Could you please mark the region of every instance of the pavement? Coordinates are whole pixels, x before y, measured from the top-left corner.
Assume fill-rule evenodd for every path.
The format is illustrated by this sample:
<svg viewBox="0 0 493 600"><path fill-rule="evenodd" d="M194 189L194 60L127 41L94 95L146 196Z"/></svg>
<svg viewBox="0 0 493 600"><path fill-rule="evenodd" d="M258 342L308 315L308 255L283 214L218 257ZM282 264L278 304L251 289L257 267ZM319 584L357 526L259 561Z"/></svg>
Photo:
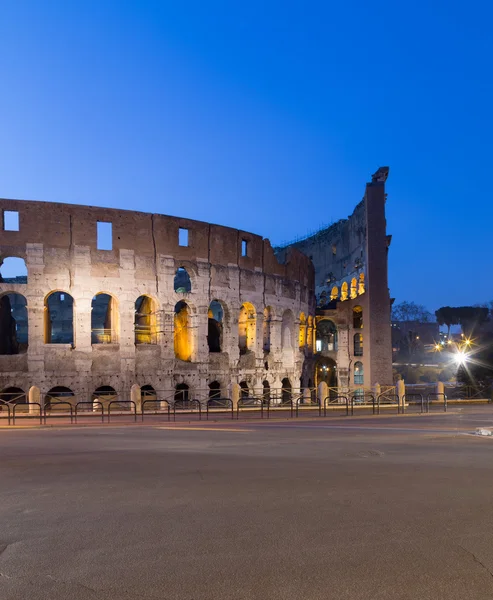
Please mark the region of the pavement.
<svg viewBox="0 0 493 600"><path fill-rule="evenodd" d="M0 433L0 600L74 600L208 600L423 599L493 599L493 439L471 435L477 427L493 427L493 405L456 408L448 413L287 419L172 422L153 420L140 423L68 426L1 428Z"/></svg>

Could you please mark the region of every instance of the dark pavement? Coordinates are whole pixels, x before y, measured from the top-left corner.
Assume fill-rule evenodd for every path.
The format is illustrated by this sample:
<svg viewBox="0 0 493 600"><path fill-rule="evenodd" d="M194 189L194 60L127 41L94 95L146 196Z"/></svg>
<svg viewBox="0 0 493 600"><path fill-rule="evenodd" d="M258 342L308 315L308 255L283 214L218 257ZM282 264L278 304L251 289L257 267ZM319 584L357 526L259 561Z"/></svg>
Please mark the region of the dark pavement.
<svg viewBox="0 0 493 600"><path fill-rule="evenodd" d="M0 600L122 599L189 600L434 599L493 599L493 440L466 435L478 426L493 426L493 406L477 406L424 416L394 416L209 423L12 429L0 428Z"/></svg>

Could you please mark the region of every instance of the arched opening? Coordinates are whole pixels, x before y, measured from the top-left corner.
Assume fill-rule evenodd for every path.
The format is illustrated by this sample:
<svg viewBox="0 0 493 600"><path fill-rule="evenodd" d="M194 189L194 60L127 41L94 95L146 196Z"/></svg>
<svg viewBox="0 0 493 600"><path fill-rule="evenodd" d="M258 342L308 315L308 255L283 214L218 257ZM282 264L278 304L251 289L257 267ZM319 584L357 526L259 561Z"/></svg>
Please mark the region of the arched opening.
<svg viewBox="0 0 493 600"><path fill-rule="evenodd" d="M328 357L320 357L317 361L315 369L315 378L316 388L321 382L325 382L329 388L337 388L337 377L336 362L332 359Z"/></svg>
<svg viewBox="0 0 493 600"><path fill-rule="evenodd" d="M191 282L190 277L187 271L184 267L179 267L176 271L174 279L174 291L180 294L191 293Z"/></svg>
<svg viewBox="0 0 493 600"><path fill-rule="evenodd" d="M351 281L350 294L350 298L353 299L357 297L358 291L358 283L356 278L353 278Z"/></svg>
<svg viewBox="0 0 493 600"><path fill-rule="evenodd" d="M216 381L214 381L209 384L209 400L213 400L221 398L221 386L220 382Z"/></svg>
<svg viewBox="0 0 493 600"><path fill-rule="evenodd" d="M357 385L364 385L364 370L363 363L360 361L356 361L354 367L354 384Z"/></svg>
<svg viewBox="0 0 493 600"><path fill-rule="evenodd" d="M284 311L282 319L281 335L282 345L282 349L290 349L293 347L294 319L294 315L290 309Z"/></svg>
<svg viewBox="0 0 493 600"><path fill-rule="evenodd" d="M270 401L271 396L270 395L270 385L268 381L266 380L264 380L262 384L263 386L263 401L266 402Z"/></svg>
<svg viewBox="0 0 493 600"><path fill-rule="evenodd" d="M1 408L1 403L18 404L23 404L27 403L27 395L22 388L13 386L3 389L0 393L0 410Z"/></svg>
<svg viewBox="0 0 493 600"><path fill-rule="evenodd" d="M337 329L333 321L327 319L323 319L317 322L316 337L316 352L329 352L337 350Z"/></svg>
<svg viewBox="0 0 493 600"><path fill-rule="evenodd" d="M192 354L191 318L190 313L190 309L186 302L180 301L175 305L174 328L174 352L177 359L188 362L191 362Z"/></svg>
<svg viewBox="0 0 493 600"><path fill-rule="evenodd" d="M307 327L306 322L306 318L304 313L301 313L299 318L300 322L299 327L299 348L303 350L306 344L306 331Z"/></svg>
<svg viewBox="0 0 493 600"><path fill-rule="evenodd" d="M156 391L153 387L152 385L147 384L142 386L141 387L141 396L142 402L147 401L145 400L153 401L157 400L157 395Z"/></svg>
<svg viewBox="0 0 493 600"><path fill-rule="evenodd" d="M134 327L135 337L135 344L157 344L157 311L156 302L150 297L146 295L142 295L136 300L135 305Z"/></svg>
<svg viewBox="0 0 493 600"><path fill-rule="evenodd" d="M73 344L74 340L73 326L74 310L74 301L71 295L65 292L56 291L49 294L45 300L45 343L54 344Z"/></svg>
<svg viewBox="0 0 493 600"><path fill-rule="evenodd" d="M356 333L354 336L354 356L363 356L363 335L360 333Z"/></svg>
<svg viewBox="0 0 493 600"><path fill-rule="evenodd" d="M247 302L242 305L240 311L238 323L238 331L240 355L243 355L253 350L255 345L256 323L256 314L254 306Z"/></svg>
<svg viewBox="0 0 493 600"><path fill-rule="evenodd" d="M272 315L272 311L271 307L266 307L263 312L264 316L263 325L263 349L265 353L269 353L271 348L271 331Z"/></svg>
<svg viewBox="0 0 493 600"><path fill-rule="evenodd" d="M12 355L26 352L28 345L28 323L27 302L25 297L20 294L15 293L11 293L0 296L0 355Z"/></svg>
<svg viewBox="0 0 493 600"><path fill-rule="evenodd" d="M339 295L339 291L337 286L333 286L331 291L330 298L331 301L333 301L337 300Z"/></svg>
<svg viewBox="0 0 493 600"><path fill-rule="evenodd" d="M239 385L240 385L240 397L241 399L245 399L249 397L250 394L249 391L248 383L246 381L242 381Z"/></svg>
<svg viewBox="0 0 493 600"><path fill-rule="evenodd" d="M365 293L365 276L362 272L359 276L358 290L358 294L360 295Z"/></svg>
<svg viewBox="0 0 493 600"><path fill-rule="evenodd" d="M44 399L44 407L50 409L52 405L60 402L67 402L74 406L75 402L75 396L73 392L70 388L62 386L55 386L49 390ZM67 410L70 410L68 406L62 407Z"/></svg>
<svg viewBox="0 0 493 600"><path fill-rule="evenodd" d="M222 352L223 321L224 313L221 303L214 299L209 305L208 314L208 335L207 337L209 352L214 353Z"/></svg>
<svg viewBox="0 0 493 600"><path fill-rule="evenodd" d="M284 378L281 383L282 388L281 391L281 403L284 404L290 404L292 397L292 388L290 380L288 378Z"/></svg>
<svg viewBox="0 0 493 600"><path fill-rule="evenodd" d="M28 273L26 263L23 258L15 257L5 257L4 259L0 258L0 283L21 284L27 284L28 280Z"/></svg>
<svg viewBox="0 0 493 600"><path fill-rule="evenodd" d="M313 325L313 318L312 316L308 316L307 327L307 346L308 348L312 353L313 349L313 332L314 334Z"/></svg>
<svg viewBox="0 0 493 600"><path fill-rule="evenodd" d="M362 307L358 305L353 308L353 328L356 329L361 329L363 326L363 311Z"/></svg>
<svg viewBox="0 0 493 600"><path fill-rule="evenodd" d="M98 293L93 297L91 305L91 344L108 344L117 342L117 332L118 312L115 299L111 295L104 293Z"/></svg>
<svg viewBox="0 0 493 600"><path fill-rule="evenodd" d="M174 404L177 408L186 406L189 400L189 387L186 383L176 384L174 398Z"/></svg>
<svg viewBox="0 0 493 600"><path fill-rule="evenodd" d="M92 401L94 402L96 401L101 403L105 409L107 408L109 403L113 401L118 399L118 395L114 388L110 386L100 386L93 392L92 397Z"/></svg>
<svg viewBox="0 0 493 600"><path fill-rule="evenodd" d="M341 288L341 301L344 301L348 299L348 293L349 287L347 282L343 282Z"/></svg>

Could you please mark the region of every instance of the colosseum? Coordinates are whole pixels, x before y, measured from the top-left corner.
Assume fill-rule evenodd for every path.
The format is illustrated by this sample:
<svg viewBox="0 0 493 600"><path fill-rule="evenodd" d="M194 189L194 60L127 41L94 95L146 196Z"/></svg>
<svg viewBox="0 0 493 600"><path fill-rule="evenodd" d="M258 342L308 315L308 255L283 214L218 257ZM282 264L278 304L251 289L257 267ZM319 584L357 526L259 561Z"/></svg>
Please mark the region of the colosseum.
<svg viewBox="0 0 493 600"><path fill-rule="evenodd" d="M0 247L0 399L11 402L68 400L72 403L129 399L141 394L162 400L255 397L313 397L317 384L358 389L391 382L390 301L387 283L387 252L389 240L385 230L385 182L388 170L380 169L373 177L353 215L314 236L274 250L269 241L251 233L217 225L156 214L36 201L0 200L3 228Z"/></svg>

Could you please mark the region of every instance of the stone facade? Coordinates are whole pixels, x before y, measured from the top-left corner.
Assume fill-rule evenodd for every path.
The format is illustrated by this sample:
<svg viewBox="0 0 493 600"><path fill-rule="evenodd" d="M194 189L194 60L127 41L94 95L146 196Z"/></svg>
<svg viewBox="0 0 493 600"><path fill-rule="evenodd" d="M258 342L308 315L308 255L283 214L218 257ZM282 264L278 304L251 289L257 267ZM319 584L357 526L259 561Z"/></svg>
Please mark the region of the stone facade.
<svg viewBox="0 0 493 600"><path fill-rule="evenodd" d="M391 302L388 285L388 272L387 257L391 239L386 230L385 206L386 202L385 184L389 171L388 167L382 167L373 176L371 182L367 183L363 199L356 207L352 215L305 239L275 250L282 260L293 247L300 250L313 261L315 272L315 286L317 299L316 322L318 333L324 321L331 321L338 331L332 345L324 343L323 336L317 335L315 357L305 365L306 373L315 372L315 384L323 380L330 386L345 388L374 388L375 384L392 385Z"/></svg>
<svg viewBox="0 0 493 600"><path fill-rule="evenodd" d="M155 214L63 204L2 199L0 203L4 226L0 234L0 262L9 257L20 257L27 263L27 283L9 277L0 282L0 296L15 300L17 293L27 300L28 344L20 344L18 353L0 354L0 390L40 388L42 399L54 386L70 390L78 401L90 401L98 388L112 388L119 399L130 399L132 385L151 386L160 398L173 395L176 386L188 386L190 397L207 398L209 387L219 385L221 395L230 397L232 383L248 387L248 394L261 394L266 384L276 394L288 380L293 390L299 389L305 358L312 353L313 327L299 342L300 316L303 322L315 316L314 271L311 261L294 247L279 261L267 240L247 232L196 221ZM112 249L98 249L97 222L112 223L111 237L103 242ZM6 212L18 213L19 230L6 230ZM0 336L10 335L7 310ZM189 275L192 291L184 292L183 276ZM208 341L217 329L219 336L209 349ZM95 307L94 302L102 295L110 299ZM179 268L180 283L175 292L175 277ZM212 301L217 301L221 309L211 307ZM95 332L95 314L99 324Z"/></svg>

